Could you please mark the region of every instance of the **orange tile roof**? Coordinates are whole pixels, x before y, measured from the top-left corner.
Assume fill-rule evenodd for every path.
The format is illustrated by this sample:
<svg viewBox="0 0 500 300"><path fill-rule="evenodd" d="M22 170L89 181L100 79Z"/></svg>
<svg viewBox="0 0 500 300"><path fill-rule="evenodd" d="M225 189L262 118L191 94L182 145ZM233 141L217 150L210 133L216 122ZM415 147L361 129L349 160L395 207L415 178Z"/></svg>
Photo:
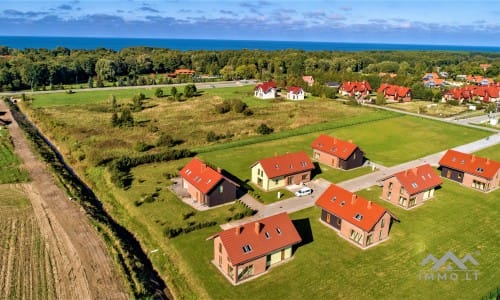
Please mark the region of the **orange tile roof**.
<svg viewBox="0 0 500 300"><path fill-rule="evenodd" d="M380 219L388 211L380 205L371 202L332 183L317 200L315 204L321 208L338 217L360 228L366 232L370 232ZM355 218L357 214L361 215L361 218Z"/></svg>
<svg viewBox="0 0 500 300"><path fill-rule="evenodd" d="M305 152L298 152L294 153L289 153L279 156L262 159L252 165L252 167L259 163L260 163L263 169L266 174L270 179L278 177L283 176L300 173L313 170L314 166L309 158Z"/></svg>
<svg viewBox="0 0 500 300"><path fill-rule="evenodd" d="M410 88L396 85L393 85L384 83L379 87L380 88L376 91L380 93L386 92L386 95L393 96L405 97L410 91Z"/></svg>
<svg viewBox="0 0 500 300"><path fill-rule="evenodd" d="M267 93L270 89L275 88L277 88L277 86L275 82L269 81L267 82L261 83L255 86L254 90L261 88L264 93Z"/></svg>
<svg viewBox="0 0 500 300"><path fill-rule="evenodd" d="M202 193L206 194L212 190L224 177L223 175L210 167L197 158L195 157L179 172L180 176L191 184L198 189Z"/></svg>
<svg viewBox="0 0 500 300"><path fill-rule="evenodd" d="M346 161L351 155L358 147L357 145L351 142L347 142L334 137L322 134L313 141L311 145L313 149L316 149L338 157Z"/></svg>
<svg viewBox="0 0 500 300"><path fill-rule="evenodd" d="M342 83L340 88L348 92L363 92L368 91L369 93L372 89L370 85L367 81L357 82L359 81L349 82L343 82Z"/></svg>
<svg viewBox="0 0 500 300"><path fill-rule="evenodd" d="M450 149L444 155L439 162L440 165L453 169L465 172L466 173L485 178L491 180L496 175L500 168L500 162L477 156L460 152L455 150Z"/></svg>
<svg viewBox="0 0 500 300"><path fill-rule="evenodd" d="M217 234L221 239L223 245L230 259L231 264L236 265L244 263L298 243L302 240L295 227L289 217L287 213L284 212L279 214L268 217L233 228L221 232ZM251 250L246 252L242 249L248 245Z"/></svg>
<svg viewBox="0 0 500 300"><path fill-rule="evenodd" d="M287 90L287 92L291 92L295 94L299 94L299 93L304 90L300 87L294 86L290 86Z"/></svg>
<svg viewBox="0 0 500 300"><path fill-rule="evenodd" d="M419 193L433 188L442 184L442 180L434 170L429 164L425 164L415 168L402 171L394 174L388 178L396 177L403 187L407 190L410 195L418 194Z"/></svg>

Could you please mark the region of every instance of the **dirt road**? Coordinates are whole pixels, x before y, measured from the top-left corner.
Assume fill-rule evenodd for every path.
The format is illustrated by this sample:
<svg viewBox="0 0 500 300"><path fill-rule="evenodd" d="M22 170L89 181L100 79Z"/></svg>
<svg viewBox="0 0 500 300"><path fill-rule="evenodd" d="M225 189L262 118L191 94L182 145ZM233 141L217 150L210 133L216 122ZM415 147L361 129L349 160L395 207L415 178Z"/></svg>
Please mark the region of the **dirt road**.
<svg viewBox="0 0 500 300"><path fill-rule="evenodd" d="M0 110L8 113L3 117L12 121L8 128L15 146L16 154L22 159L24 168L28 170L32 182L22 185L32 204L41 231L47 242L49 248L54 254L56 265L56 294L58 299L129 299L128 295L114 264L102 239L90 224L87 217L77 204L70 201L65 193L56 183L44 162L37 158L30 148L28 142L16 122L12 117L6 104L0 100Z"/></svg>

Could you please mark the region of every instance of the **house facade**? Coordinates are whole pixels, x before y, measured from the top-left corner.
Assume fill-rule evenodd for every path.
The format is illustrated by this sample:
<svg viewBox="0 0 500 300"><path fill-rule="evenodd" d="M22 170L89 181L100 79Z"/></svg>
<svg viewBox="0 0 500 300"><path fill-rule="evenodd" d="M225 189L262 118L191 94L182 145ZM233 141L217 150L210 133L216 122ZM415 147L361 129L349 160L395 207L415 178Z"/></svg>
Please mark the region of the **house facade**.
<svg viewBox="0 0 500 300"><path fill-rule="evenodd" d="M464 101L469 101L478 100L484 102L500 102L500 87L495 85L482 86L470 85L466 86L452 89L444 92L442 98L443 101L448 101L452 100L457 101L461 103Z"/></svg>
<svg viewBox="0 0 500 300"><path fill-rule="evenodd" d="M360 248L365 248L382 242L388 239L391 222L394 216L381 206L371 202L332 183L316 201L316 205L322 209L320 218L323 223L332 228L342 237Z"/></svg>
<svg viewBox="0 0 500 300"><path fill-rule="evenodd" d="M193 158L180 172L181 182L183 188L196 203L210 207L230 202L235 200L237 196L237 190L240 186L223 175L221 169L215 170L208 166L197 158Z"/></svg>
<svg viewBox="0 0 500 300"><path fill-rule="evenodd" d="M364 152L355 144L350 141L344 141L337 138L325 135L321 135L313 141L312 145L313 155L313 159L318 161L321 163L331 167L347 170L362 166L364 162Z"/></svg>
<svg viewBox="0 0 500 300"><path fill-rule="evenodd" d="M383 185L382 198L392 203L406 209L412 208L421 204L425 201L434 197L435 189L442 184L442 180L429 164L425 164L420 166L399 172L383 179L382 180Z"/></svg>
<svg viewBox="0 0 500 300"><path fill-rule="evenodd" d="M276 98L277 92L277 86L275 82L269 81L270 82L265 82L257 85L254 89L254 96L263 99L272 99Z"/></svg>
<svg viewBox="0 0 500 300"><path fill-rule="evenodd" d="M360 82L356 81L352 82L348 81L350 82L342 82L342 83L339 88L339 92L341 95L359 98L363 98L366 97L370 92L371 94L372 89L370 85L367 81L362 81Z"/></svg>
<svg viewBox="0 0 500 300"><path fill-rule="evenodd" d="M315 81L314 80L313 76L302 76L303 81L307 83L309 87L310 86L313 86Z"/></svg>
<svg viewBox="0 0 500 300"><path fill-rule="evenodd" d="M251 181L263 190L267 191L285 187L292 184L300 184L311 180L311 173L314 168L313 164L305 152L297 152L295 153L288 153L284 155L267 158L259 160L251 166Z"/></svg>
<svg viewBox="0 0 500 300"><path fill-rule="evenodd" d="M394 85L383 83L376 92L383 94L385 99L393 101L404 102L408 102L412 100L412 97L410 88L396 85Z"/></svg>
<svg viewBox="0 0 500 300"><path fill-rule="evenodd" d="M492 191L499 187L500 183L500 162L477 156L460 152L455 150L449 149L439 162L442 177L458 182L467 187L481 191L486 192Z"/></svg>
<svg viewBox="0 0 500 300"><path fill-rule="evenodd" d="M304 100L305 94L303 89L299 87L295 86L292 86L287 89L287 93L286 98L290 100Z"/></svg>
<svg viewBox="0 0 500 300"><path fill-rule="evenodd" d="M212 262L225 277L233 284L238 284L266 272L272 267L278 264L289 260L292 256L292 247L301 242L301 238L295 227L289 217L286 213L282 213L272 216L232 228L221 232L211 237L214 244L214 258Z"/></svg>

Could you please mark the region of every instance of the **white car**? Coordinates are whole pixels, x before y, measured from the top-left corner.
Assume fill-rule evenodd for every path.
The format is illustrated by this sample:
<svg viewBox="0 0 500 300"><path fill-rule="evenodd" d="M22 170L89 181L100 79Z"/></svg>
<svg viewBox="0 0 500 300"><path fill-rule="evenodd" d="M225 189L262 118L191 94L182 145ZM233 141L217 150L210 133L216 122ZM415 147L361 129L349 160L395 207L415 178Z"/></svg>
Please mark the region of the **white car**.
<svg viewBox="0 0 500 300"><path fill-rule="evenodd" d="M297 191L295 192L295 196L299 197L312 194L313 190L311 188L307 187L303 187L301 188Z"/></svg>

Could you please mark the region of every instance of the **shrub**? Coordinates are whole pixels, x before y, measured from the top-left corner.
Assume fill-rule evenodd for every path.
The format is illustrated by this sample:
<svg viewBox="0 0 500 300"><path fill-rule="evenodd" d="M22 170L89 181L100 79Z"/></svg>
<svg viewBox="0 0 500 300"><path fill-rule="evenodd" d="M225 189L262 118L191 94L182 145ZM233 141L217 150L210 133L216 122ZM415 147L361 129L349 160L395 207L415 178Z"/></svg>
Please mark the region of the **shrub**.
<svg viewBox="0 0 500 300"><path fill-rule="evenodd" d="M184 93L187 98L190 98L196 95L197 90L195 85L193 84L189 84L184 87Z"/></svg>
<svg viewBox="0 0 500 300"><path fill-rule="evenodd" d="M231 106L234 112L239 113L243 113L247 107L248 107L246 103L238 99L236 99L231 101Z"/></svg>
<svg viewBox="0 0 500 300"><path fill-rule="evenodd" d="M207 142L212 142L216 141L220 139L219 135L218 135L213 131L209 131L206 138Z"/></svg>
<svg viewBox="0 0 500 300"><path fill-rule="evenodd" d="M170 135L161 133L155 145L162 147L161 146L171 147L175 146L175 141L173 137Z"/></svg>
<svg viewBox="0 0 500 300"><path fill-rule="evenodd" d="M223 114L229 112L231 109L231 107L228 101L227 102L226 100L221 103L216 105L215 106L216 111L220 114Z"/></svg>
<svg viewBox="0 0 500 300"><path fill-rule="evenodd" d="M162 89L160 88L156 88L155 91L155 93L154 93L157 98L159 98L163 97L164 94Z"/></svg>
<svg viewBox="0 0 500 300"><path fill-rule="evenodd" d="M142 141L137 141L134 146L134 150L138 151L139 152L143 152L147 151L152 148L152 146L147 144L146 143Z"/></svg>
<svg viewBox="0 0 500 300"><path fill-rule="evenodd" d="M247 107L242 113L242 114L246 116L250 116L253 115L253 111Z"/></svg>
<svg viewBox="0 0 500 300"><path fill-rule="evenodd" d="M273 128L267 126L267 125L263 123L257 127L256 132L260 134L265 135L271 134L274 130Z"/></svg>

